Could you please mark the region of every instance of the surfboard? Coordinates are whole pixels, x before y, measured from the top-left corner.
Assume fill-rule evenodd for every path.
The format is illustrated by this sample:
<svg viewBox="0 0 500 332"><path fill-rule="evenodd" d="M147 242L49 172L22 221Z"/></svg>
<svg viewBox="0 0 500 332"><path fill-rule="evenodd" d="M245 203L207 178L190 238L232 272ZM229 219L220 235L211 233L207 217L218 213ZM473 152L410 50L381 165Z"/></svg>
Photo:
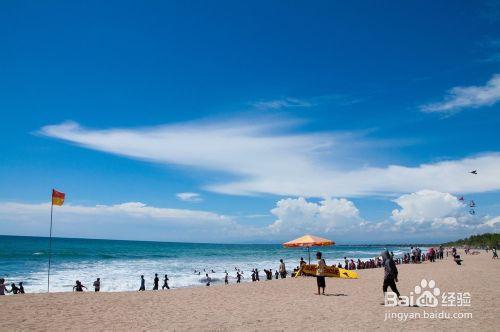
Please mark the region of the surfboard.
<svg viewBox="0 0 500 332"><path fill-rule="evenodd" d="M348 279L358 279L358 275L355 271L338 268L334 266L326 266L324 276L326 277L330 277ZM316 276L317 266L316 264L311 264L309 265L307 264L302 266L298 272L297 271L296 277L302 275L312 276Z"/></svg>

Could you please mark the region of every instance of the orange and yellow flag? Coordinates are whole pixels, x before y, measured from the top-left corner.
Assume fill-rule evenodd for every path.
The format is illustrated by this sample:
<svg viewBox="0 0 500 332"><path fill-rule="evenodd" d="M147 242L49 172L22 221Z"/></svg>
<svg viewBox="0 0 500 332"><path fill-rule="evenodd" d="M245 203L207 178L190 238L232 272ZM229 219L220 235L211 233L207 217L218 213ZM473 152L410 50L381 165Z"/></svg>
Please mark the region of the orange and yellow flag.
<svg viewBox="0 0 500 332"><path fill-rule="evenodd" d="M54 189L52 191L52 203L53 205L62 206L64 202L65 196L65 194Z"/></svg>

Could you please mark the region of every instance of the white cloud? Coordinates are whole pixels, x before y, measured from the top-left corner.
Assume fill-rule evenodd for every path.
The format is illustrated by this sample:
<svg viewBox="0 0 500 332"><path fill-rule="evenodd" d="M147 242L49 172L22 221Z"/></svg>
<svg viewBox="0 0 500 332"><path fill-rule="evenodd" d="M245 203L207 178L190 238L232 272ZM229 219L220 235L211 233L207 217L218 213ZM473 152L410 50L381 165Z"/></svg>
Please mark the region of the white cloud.
<svg viewBox="0 0 500 332"><path fill-rule="evenodd" d="M287 98L272 100L265 101L261 101L253 103L253 107L259 110L277 110L285 108L298 107L306 108L314 106L312 102L305 100L300 99L296 98L288 97Z"/></svg>
<svg viewBox="0 0 500 332"><path fill-rule="evenodd" d="M422 190L417 192L403 195L393 201L401 207L392 211L392 217L399 224L410 223L420 223L432 220L436 220L445 218L449 216L453 216L464 213L465 205L451 194L428 190Z"/></svg>
<svg viewBox="0 0 500 332"><path fill-rule="evenodd" d="M393 210L391 218L395 221L394 227L398 230L416 232L424 232L436 230L441 230L446 232L464 230L473 231L485 227L496 227L497 221L488 217L481 217L469 214L469 210L466 204L462 203L458 198L448 193L439 192L430 190L424 190L413 193L403 195L393 201L401 207L398 209Z"/></svg>
<svg viewBox="0 0 500 332"><path fill-rule="evenodd" d="M485 216L481 225L479 226L483 228L490 228L498 230L500 230L500 216L493 217L487 216ZM484 229L484 231L488 231L485 229Z"/></svg>
<svg viewBox="0 0 500 332"><path fill-rule="evenodd" d="M443 239L454 239L481 232L500 231L500 217L481 217L468 215L467 210L453 195L430 191L423 191L401 196L395 202L401 207L393 211L391 218L378 223L365 220L360 216L360 212L352 201L342 198L327 199L317 202L307 201L304 197L280 199L270 213L276 217L275 221L267 225L255 226L248 223L254 216L241 216L248 221L244 224L237 223L237 218L208 211L154 207L138 202L132 202L110 205L95 205L91 206L66 204L61 207L54 207L54 236L63 237L78 237L120 239L202 242L283 241L308 233L327 237L341 243L358 242L380 243L384 241L394 243L415 239L421 242L430 241L438 236ZM0 224L3 234L44 236L48 235L50 216L50 204L0 202Z"/></svg>
<svg viewBox="0 0 500 332"><path fill-rule="evenodd" d="M73 122L42 127L41 134L81 145L88 148L138 159L164 164L174 164L227 173L237 180L209 184L204 187L213 192L238 195L271 194L286 196L325 197L347 197L414 192L424 189L455 193L487 192L500 189L500 154L492 153L474 157L420 165L415 167L392 165L381 167L363 166L370 162L369 156L374 153L376 143L348 134L309 133L295 134L286 132L290 124L282 121L272 121L268 119L261 124L233 121L217 123L203 123L197 122L148 128L95 130L84 128ZM467 173L472 169L479 169L479 175L473 176Z"/></svg>
<svg viewBox="0 0 500 332"><path fill-rule="evenodd" d="M183 201L190 202L200 202L203 200L200 194L191 192L184 192L180 193L177 193L176 196L178 199Z"/></svg>
<svg viewBox="0 0 500 332"><path fill-rule="evenodd" d="M54 207L54 236L85 237L92 237L118 239L135 239L181 241L224 241L220 234L225 234L229 240L241 237L241 228L231 217L208 211L154 207L140 202L128 202L114 205L93 205L93 206L65 204L61 207ZM3 234L39 235L43 236L47 235L50 217L50 203L37 204L25 203L0 202L0 222Z"/></svg>
<svg viewBox="0 0 500 332"><path fill-rule="evenodd" d="M358 227L362 220L356 207L353 202L345 199L327 199L323 200L318 203L309 202L303 197L296 198L289 198L278 201L275 208L270 212L278 218L275 222L270 225L269 229L276 234L294 236L302 235L306 233L317 233L321 234L334 232L345 233Z"/></svg>
<svg viewBox="0 0 500 332"><path fill-rule="evenodd" d="M485 106L490 106L500 101L500 75L496 74L483 86L455 87L448 91L448 93L442 102L427 104L422 106L421 109L424 112L438 112L451 114L462 110L466 108L477 108Z"/></svg>

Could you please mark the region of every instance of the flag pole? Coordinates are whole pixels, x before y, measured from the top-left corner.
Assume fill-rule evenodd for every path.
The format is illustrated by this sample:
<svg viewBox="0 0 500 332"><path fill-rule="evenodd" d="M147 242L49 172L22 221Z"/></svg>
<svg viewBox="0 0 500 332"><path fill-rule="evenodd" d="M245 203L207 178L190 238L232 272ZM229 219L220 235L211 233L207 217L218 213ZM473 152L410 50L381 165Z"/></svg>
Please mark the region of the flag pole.
<svg viewBox="0 0 500 332"><path fill-rule="evenodd" d="M47 292L50 292L50 279L51 259L51 253L52 239L52 235L53 215L53 201L51 198L51 213L50 226L49 245L48 267L48 271L47 288Z"/></svg>

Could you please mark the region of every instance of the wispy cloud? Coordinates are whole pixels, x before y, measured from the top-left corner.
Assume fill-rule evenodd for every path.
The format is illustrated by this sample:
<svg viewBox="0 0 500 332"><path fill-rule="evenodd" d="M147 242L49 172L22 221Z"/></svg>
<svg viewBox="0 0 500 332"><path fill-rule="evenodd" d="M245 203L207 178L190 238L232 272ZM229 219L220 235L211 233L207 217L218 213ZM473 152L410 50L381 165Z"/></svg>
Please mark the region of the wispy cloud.
<svg viewBox="0 0 500 332"><path fill-rule="evenodd" d="M341 106L345 106L361 102L361 98L356 98L352 96L341 94L330 94L326 95L316 96L308 98L301 98L287 97L279 99L267 100L261 100L250 104L257 110L280 110L290 108L310 108L325 105L333 104Z"/></svg>
<svg viewBox="0 0 500 332"><path fill-rule="evenodd" d="M453 114L468 108L476 108L493 105L500 101L500 74L495 74L484 86L455 87L449 90L443 101L424 105L420 108L423 112L432 113L438 113Z"/></svg>
<svg viewBox="0 0 500 332"><path fill-rule="evenodd" d="M131 202L109 205L76 205L66 202L63 206L54 208L55 236L106 238L115 239L131 239L182 241L222 241L221 232L227 234L227 238L241 238L240 226L231 217L208 211L183 209L176 209L150 206L140 202ZM47 227L46 218L50 213L50 203L35 204L31 203L5 202L0 202L0 218L4 234L34 235L47 236ZM199 234L204 234L202 238Z"/></svg>
<svg viewBox="0 0 500 332"><path fill-rule="evenodd" d="M192 192L184 192L180 193L177 193L176 196L179 200L189 202L199 202L203 201L203 200L200 194Z"/></svg>
<svg viewBox="0 0 500 332"><path fill-rule="evenodd" d="M271 100L254 102L253 107L259 110L278 110L286 108L306 108L314 106L314 103L308 100L301 99L289 97L285 97L287 98Z"/></svg>
<svg viewBox="0 0 500 332"><path fill-rule="evenodd" d="M486 192L500 189L500 154L492 153L461 159L425 164L413 167L401 165L388 165L384 167L370 167L369 153L377 143L355 135L324 133L287 133L282 122L263 121L263 126L235 121L213 123L191 123L139 129L115 129L97 130L82 128L75 122L43 127L40 132L44 135L74 143L92 149L162 164L174 164L230 174L227 181L206 184L205 189L215 192L238 195L268 194L313 197L346 197L405 193L428 189L454 193ZM467 176L470 169L479 169L480 176Z"/></svg>
<svg viewBox="0 0 500 332"><path fill-rule="evenodd" d="M461 237L476 231L500 231L500 216L470 216L461 202L451 194L426 190L415 193L403 195L395 200L400 208L393 211L391 217L381 222L371 222L364 219L354 202L344 198L338 199L326 199L316 203L302 197L280 199L270 212L276 219L266 225L256 226L238 223L237 218L202 210L175 209L150 206L140 202L132 202L109 205L73 205L68 202L61 207L55 207L55 236L146 240L216 242L253 241L275 241L286 240L307 233L319 233L345 243L347 241L366 241L374 231L384 230L378 233L376 241L401 241L408 238L425 240L428 232L448 238ZM28 235L47 236L47 224L46 219L50 212L50 203L26 203L0 202L0 220L3 234ZM258 218L262 215L242 216L242 218Z"/></svg>

